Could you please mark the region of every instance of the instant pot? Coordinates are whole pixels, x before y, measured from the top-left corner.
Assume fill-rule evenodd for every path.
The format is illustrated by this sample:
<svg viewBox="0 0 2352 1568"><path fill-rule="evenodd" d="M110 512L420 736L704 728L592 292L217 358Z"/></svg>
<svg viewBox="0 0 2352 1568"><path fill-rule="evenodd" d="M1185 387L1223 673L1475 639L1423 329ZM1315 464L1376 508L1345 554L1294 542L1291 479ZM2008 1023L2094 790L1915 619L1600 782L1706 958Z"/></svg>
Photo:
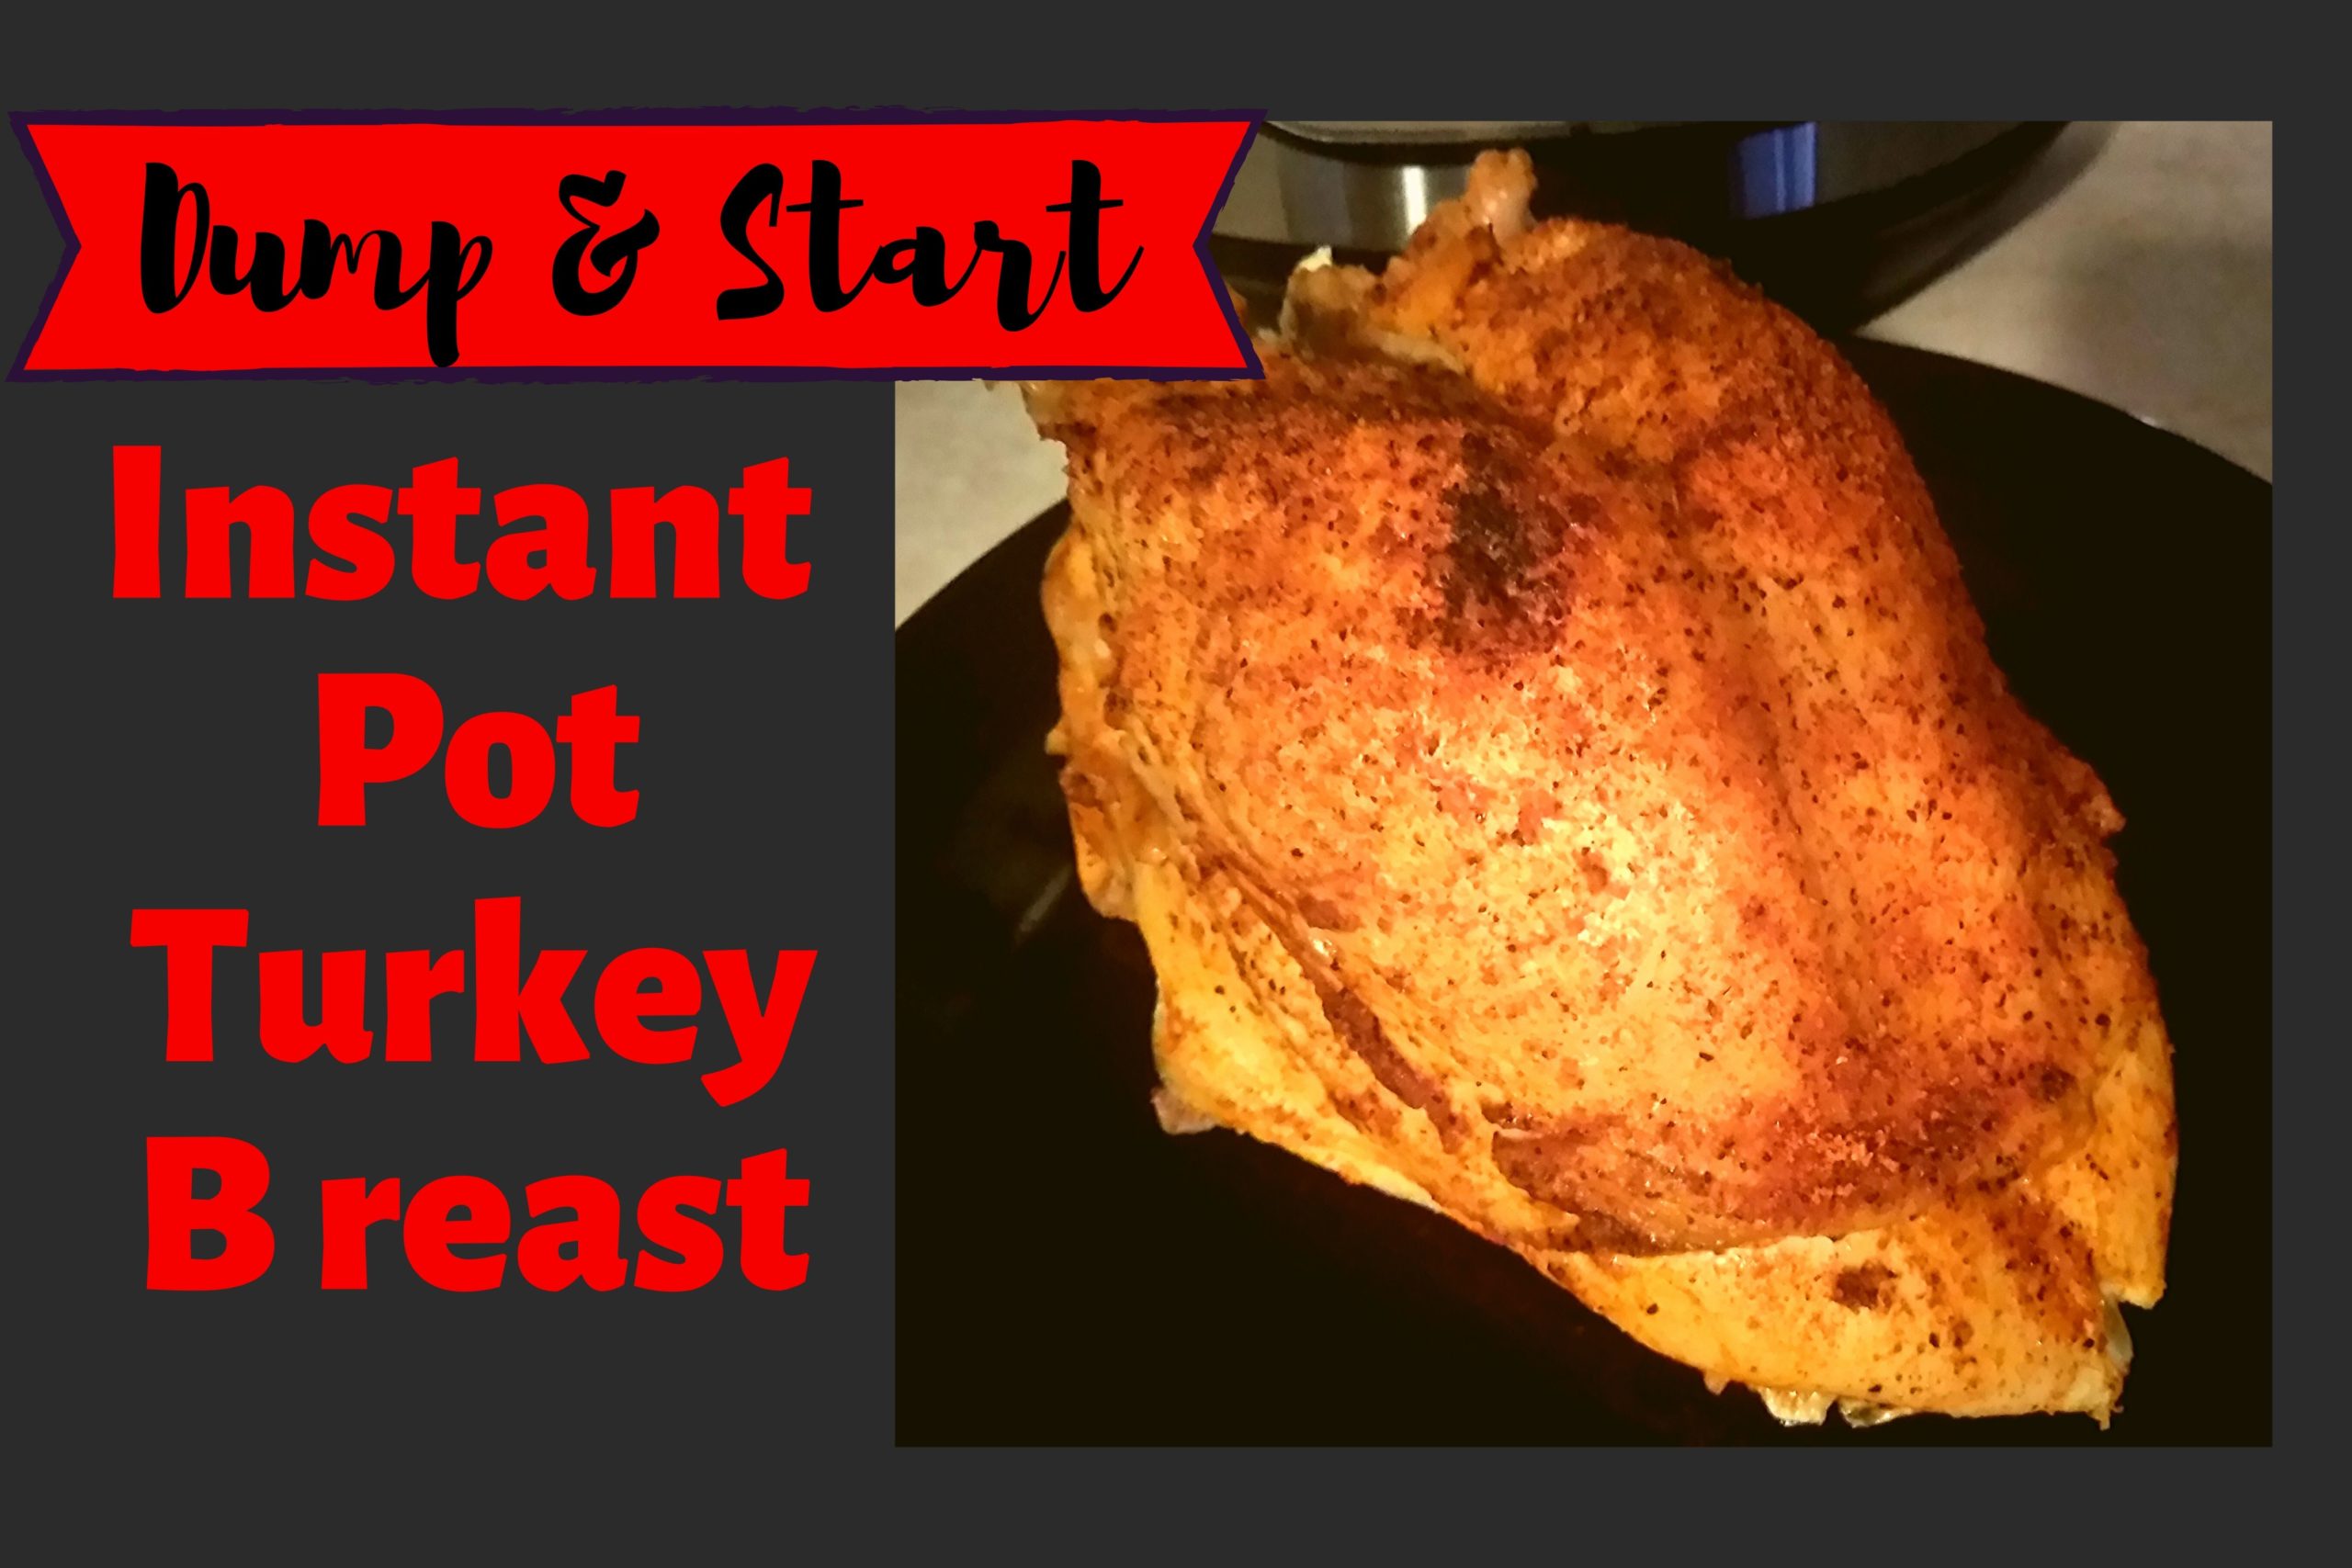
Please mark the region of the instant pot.
<svg viewBox="0 0 2352 1568"><path fill-rule="evenodd" d="M1577 214L1674 236L1727 259L1740 275L1831 333L1874 315L1936 276L2023 211L2009 197L2064 130L2064 122L1419 122L1269 119L1253 144L1213 232L1212 251L1229 281L1250 301L1252 320L1268 321L1292 264L1325 245L1342 260L1370 264L1400 247L1431 206L1461 192L1475 155L1488 147L1524 147L1537 165L1537 215Z"/></svg>

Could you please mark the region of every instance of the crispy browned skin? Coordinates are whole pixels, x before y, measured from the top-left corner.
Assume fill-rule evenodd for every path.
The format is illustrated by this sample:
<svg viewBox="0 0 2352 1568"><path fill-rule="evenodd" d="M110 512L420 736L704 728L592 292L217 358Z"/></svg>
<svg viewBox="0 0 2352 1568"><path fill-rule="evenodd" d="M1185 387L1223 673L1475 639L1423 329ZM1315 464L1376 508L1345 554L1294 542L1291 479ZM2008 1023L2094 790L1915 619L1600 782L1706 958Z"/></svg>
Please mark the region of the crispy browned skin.
<svg viewBox="0 0 2352 1568"><path fill-rule="evenodd" d="M1290 324L1314 358L1269 344L1264 383L1064 386L1032 392L1042 428L1069 446L1075 524L1048 582L1048 609L1064 657L1066 778L1090 894L1143 922L1162 973L1161 1072L1182 1106L1440 1208L1527 1256L1645 1338L1719 1376L1914 1408L2106 1408L2119 1382L2104 1298L2154 1299L2171 1174L2168 1048L2102 841L2120 822L2098 783L2007 694L1927 497L1892 427L1851 371L1800 324L1679 246L1589 224L1524 225L1525 166L1493 159L1382 278L1336 268L1295 281ZM1899 1379L1913 1327L1965 1320L1958 1349L1919 1336L1926 1371Z"/></svg>

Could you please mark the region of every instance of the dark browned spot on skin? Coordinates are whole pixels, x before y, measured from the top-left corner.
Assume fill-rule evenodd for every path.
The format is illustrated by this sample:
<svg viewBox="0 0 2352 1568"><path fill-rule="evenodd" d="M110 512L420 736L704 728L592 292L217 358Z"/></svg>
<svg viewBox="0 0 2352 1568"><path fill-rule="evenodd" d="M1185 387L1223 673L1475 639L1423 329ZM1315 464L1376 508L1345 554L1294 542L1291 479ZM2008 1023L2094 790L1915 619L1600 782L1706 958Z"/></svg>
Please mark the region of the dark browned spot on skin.
<svg viewBox="0 0 2352 1568"><path fill-rule="evenodd" d="M1768 418L1758 419L1758 405L1753 398L1741 399L1687 433L1668 464L1679 484L1687 484L1690 469L1708 460L1726 457L1738 447L1768 434L1772 422ZM1710 526L1721 519L1712 515L1705 520Z"/></svg>
<svg viewBox="0 0 2352 1568"><path fill-rule="evenodd" d="M1951 1325L1949 1331L1954 1349L1964 1348L1973 1337L1973 1326L1966 1321L1955 1319Z"/></svg>
<svg viewBox="0 0 2352 1568"><path fill-rule="evenodd" d="M1669 1250L1639 1228L1614 1216L1595 1213L1579 1214L1572 1249L1612 1253L1629 1256L1655 1256Z"/></svg>
<svg viewBox="0 0 2352 1568"><path fill-rule="evenodd" d="M1832 1294L1838 1303L1851 1311L1883 1309L1892 1300L1891 1287L1895 1276L1894 1270L1884 1265L1871 1262L1841 1270L1833 1280Z"/></svg>
<svg viewBox="0 0 2352 1568"><path fill-rule="evenodd" d="M1313 894L1306 894L1299 898L1298 905L1301 915L1312 927L1336 932L1348 932L1358 929L1359 922L1353 915L1330 900Z"/></svg>
<svg viewBox="0 0 2352 1568"><path fill-rule="evenodd" d="M1314 980L1324 1012L1334 1032L1366 1066L1379 1082L1401 1101L1429 1115L1449 1149L1463 1135L1459 1119L1442 1089L1422 1074L1391 1043L1376 1016L1362 999L1344 987L1316 976Z"/></svg>
<svg viewBox="0 0 2352 1568"><path fill-rule="evenodd" d="M1576 860L1589 890L1595 895L1604 892L1611 884L1611 873L1605 861L1598 854L1587 848L1577 852Z"/></svg>
<svg viewBox="0 0 2352 1568"><path fill-rule="evenodd" d="M1286 919L1255 886L1242 878L1237 884L1249 907L1306 976L1334 1032L1364 1064L1380 1084L1401 1101L1429 1116L1448 1151L1457 1148L1466 1131L1462 1118L1442 1089L1415 1067L1389 1040L1374 1011L1340 980L1292 920ZM1206 876L1210 863L1203 861L1202 875Z"/></svg>
<svg viewBox="0 0 2352 1568"><path fill-rule="evenodd" d="M1554 1124L1544 1131L1526 1131L1509 1123L1520 1120L1514 1107L1487 1109L1487 1120L1498 1123L1492 1148L1496 1167L1505 1179L1531 1197L1576 1216L1576 1228L1566 1243L1566 1249L1647 1256L1671 1249L1641 1226L1596 1205L1576 1179L1587 1148L1620 1133L1612 1123L1600 1121L1573 1125Z"/></svg>
<svg viewBox="0 0 2352 1568"><path fill-rule="evenodd" d="M1394 1135L1396 1123L1396 1112L1373 1094L1363 1094L1343 1090L1332 1090L1329 1095L1333 1105L1342 1117L1360 1131L1381 1135Z"/></svg>
<svg viewBox="0 0 2352 1568"><path fill-rule="evenodd" d="M1794 1108L1802 1119L1826 1125L1857 1144L1859 1154L1832 1163L1822 1179L1831 1188L1849 1186L1851 1200L1873 1210L1901 1190L1955 1191L1969 1179L1992 1179L2007 1175L2001 1159L1985 1157L2018 1128L2017 1095L1967 1081L1913 1093L1902 1080L1902 1063L1877 1055L1849 1053L1845 1066L1831 1068L1832 1079L1847 1103L1840 1109L1826 1104Z"/></svg>
<svg viewBox="0 0 2352 1568"><path fill-rule="evenodd" d="M1451 525L1442 566L1445 638L1452 646L1464 646L1472 630L1522 630L1556 615L1559 587L1540 570L1557 551L1564 533L1558 513L1535 491L1519 464L1504 457L1486 435L1473 432L1463 438L1459 452L1464 479L1442 494Z"/></svg>
<svg viewBox="0 0 2352 1568"><path fill-rule="evenodd" d="M2031 1090L2036 1100L2045 1104L2054 1103L2064 1098L2075 1087L2076 1079L2073 1074L2054 1064L2044 1064L2033 1077Z"/></svg>
<svg viewBox="0 0 2352 1568"><path fill-rule="evenodd" d="M1600 1135L1598 1126L1574 1126L1545 1132L1532 1132L1509 1124L1498 1126L1491 1152L1498 1169L1510 1183L1539 1201L1570 1213L1580 1213L1586 1204L1568 1179L1568 1173L1579 1160L1583 1150ZM1513 1122L1520 1120L1514 1108L1510 1110Z"/></svg>

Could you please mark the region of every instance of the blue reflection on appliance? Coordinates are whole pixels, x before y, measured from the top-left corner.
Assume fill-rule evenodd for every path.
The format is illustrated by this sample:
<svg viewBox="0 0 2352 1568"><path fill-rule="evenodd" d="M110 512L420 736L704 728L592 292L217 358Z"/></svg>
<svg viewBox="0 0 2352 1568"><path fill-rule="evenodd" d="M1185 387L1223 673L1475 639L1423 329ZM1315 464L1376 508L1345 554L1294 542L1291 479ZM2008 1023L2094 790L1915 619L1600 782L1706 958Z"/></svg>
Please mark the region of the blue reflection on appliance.
<svg viewBox="0 0 2352 1568"><path fill-rule="evenodd" d="M1815 203L1816 122L1801 122L1768 130L1745 138L1736 146L1731 172L1734 207L1741 218L1766 217L1812 207Z"/></svg>

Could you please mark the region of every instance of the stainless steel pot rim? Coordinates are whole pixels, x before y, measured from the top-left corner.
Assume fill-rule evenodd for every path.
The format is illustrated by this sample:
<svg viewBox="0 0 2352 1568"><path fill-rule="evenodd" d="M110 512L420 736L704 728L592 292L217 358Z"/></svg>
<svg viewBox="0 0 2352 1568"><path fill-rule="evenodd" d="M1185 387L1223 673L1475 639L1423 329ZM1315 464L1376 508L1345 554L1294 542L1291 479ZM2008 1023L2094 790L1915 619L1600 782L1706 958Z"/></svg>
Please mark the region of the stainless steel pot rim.
<svg viewBox="0 0 2352 1568"><path fill-rule="evenodd" d="M1255 141L1216 224L1216 233L1234 239L1365 251L1396 250L1432 206L1462 191L1472 154L1487 146L1526 145L1542 169L1550 156L1574 158L1576 147L1673 127L1702 151L1688 173L1709 187L1698 194L1733 220L1769 217L1875 192L1951 163L2020 128L2021 122L1745 122L1723 125L1719 149L1706 142L1704 122L1366 121L1269 120L1269 131Z"/></svg>

